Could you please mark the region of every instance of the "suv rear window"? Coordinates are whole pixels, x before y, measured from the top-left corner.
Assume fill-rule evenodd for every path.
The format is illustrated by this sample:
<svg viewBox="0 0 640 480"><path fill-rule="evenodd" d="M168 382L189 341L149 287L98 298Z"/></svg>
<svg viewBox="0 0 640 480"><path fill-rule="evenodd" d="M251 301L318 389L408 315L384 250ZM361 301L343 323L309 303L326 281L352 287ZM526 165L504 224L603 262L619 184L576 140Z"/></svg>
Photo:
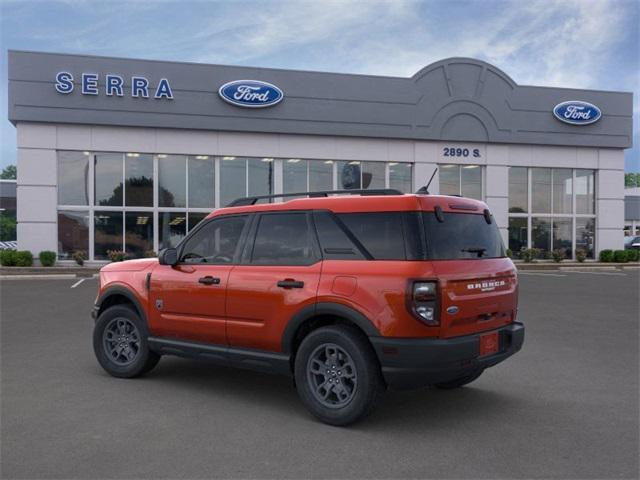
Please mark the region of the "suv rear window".
<svg viewBox="0 0 640 480"><path fill-rule="evenodd" d="M500 232L494 220L489 225L485 219L484 215L464 213L444 213L444 222L439 222L433 212L423 212L425 234L427 245L428 258L434 260L445 260L491 258L505 257L505 253Z"/></svg>
<svg viewBox="0 0 640 480"><path fill-rule="evenodd" d="M358 241L362 244L375 260L404 260L407 258L403 233L402 214L395 212L383 212L379 213L360 213L338 214L337 216L346 226L352 233Z"/></svg>

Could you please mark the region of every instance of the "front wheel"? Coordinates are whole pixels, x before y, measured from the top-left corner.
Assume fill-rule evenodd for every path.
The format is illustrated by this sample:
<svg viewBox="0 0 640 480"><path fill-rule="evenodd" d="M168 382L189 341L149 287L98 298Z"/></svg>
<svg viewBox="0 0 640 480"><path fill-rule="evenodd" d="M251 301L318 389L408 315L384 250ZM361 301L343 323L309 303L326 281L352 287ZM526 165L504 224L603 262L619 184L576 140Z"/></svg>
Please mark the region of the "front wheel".
<svg viewBox="0 0 640 480"><path fill-rule="evenodd" d="M136 312L130 307L122 305L115 305L105 310L99 317L94 327L93 340L94 351L97 359L103 369L113 376L123 378L133 378L144 374L154 368L160 359L160 355L150 350L148 344L148 331L146 325Z"/></svg>
<svg viewBox="0 0 640 480"><path fill-rule="evenodd" d="M365 338L356 330L347 326L328 326L311 332L302 342L295 358L295 377L298 393L303 403L312 414L325 423L338 426L348 425L368 415L375 407L384 390L384 384L375 354Z"/></svg>

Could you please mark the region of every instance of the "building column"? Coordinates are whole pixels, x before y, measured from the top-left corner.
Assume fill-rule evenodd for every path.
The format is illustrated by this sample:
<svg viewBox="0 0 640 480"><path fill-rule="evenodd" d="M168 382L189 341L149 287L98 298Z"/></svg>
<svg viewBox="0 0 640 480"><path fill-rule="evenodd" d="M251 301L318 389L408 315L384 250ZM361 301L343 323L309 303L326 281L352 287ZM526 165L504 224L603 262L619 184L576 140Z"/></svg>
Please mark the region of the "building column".
<svg viewBox="0 0 640 480"><path fill-rule="evenodd" d="M605 249L610 249L614 250L623 248L624 226L624 151L617 149L599 149L598 168L596 182L596 250L595 257L598 258L599 252Z"/></svg>
<svg viewBox="0 0 640 480"><path fill-rule="evenodd" d="M508 224L509 220L508 213L509 203L508 199L509 183L509 169L508 165L509 151L507 146L503 145L494 145L488 144L486 150L485 189L485 200L496 222L501 234L505 246L508 247Z"/></svg>
<svg viewBox="0 0 640 480"><path fill-rule="evenodd" d="M17 128L18 149L17 156L17 233L18 249L31 251L36 259L40 251L47 250L57 252L57 173L56 148L56 127L51 125L18 123Z"/></svg>

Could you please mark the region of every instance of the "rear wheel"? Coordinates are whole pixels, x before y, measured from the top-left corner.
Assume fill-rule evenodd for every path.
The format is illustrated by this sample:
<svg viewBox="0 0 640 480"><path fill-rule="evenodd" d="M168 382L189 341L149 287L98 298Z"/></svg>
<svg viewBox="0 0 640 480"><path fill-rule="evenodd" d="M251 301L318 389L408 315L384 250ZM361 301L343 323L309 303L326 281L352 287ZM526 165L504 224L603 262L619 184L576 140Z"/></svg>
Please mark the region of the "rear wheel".
<svg viewBox="0 0 640 480"><path fill-rule="evenodd" d="M470 383L476 380L485 370L481 369L460 377L448 382L438 383L434 385L436 387L440 389L453 389L461 387Z"/></svg>
<svg viewBox="0 0 640 480"><path fill-rule="evenodd" d="M295 377L298 393L303 403L312 414L325 423L341 426L350 424L368 415L374 408L384 390L384 385L377 359L366 339L356 330L347 326L329 326L311 332L302 342L295 358Z"/></svg>
<svg viewBox="0 0 640 480"><path fill-rule="evenodd" d="M94 351L100 365L112 376L123 378L130 378L142 375L155 367L160 359L160 355L150 350L148 346L148 329L135 310L125 305L115 305L105 310L99 317L94 327L93 340Z"/></svg>

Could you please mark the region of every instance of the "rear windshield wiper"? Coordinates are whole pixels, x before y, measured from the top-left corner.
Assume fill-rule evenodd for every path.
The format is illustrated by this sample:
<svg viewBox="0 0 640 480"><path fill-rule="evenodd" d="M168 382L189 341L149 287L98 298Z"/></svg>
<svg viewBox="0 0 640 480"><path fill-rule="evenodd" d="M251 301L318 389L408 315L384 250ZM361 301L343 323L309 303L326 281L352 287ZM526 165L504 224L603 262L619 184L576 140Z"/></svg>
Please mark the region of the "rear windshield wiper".
<svg viewBox="0 0 640 480"><path fill-rule="evenodd" d="M486 248L478 247L468 247L470 248L465 248L461 250L462 252L475 253L476 253L479 258L483 256L487 249Z"/></svg>

